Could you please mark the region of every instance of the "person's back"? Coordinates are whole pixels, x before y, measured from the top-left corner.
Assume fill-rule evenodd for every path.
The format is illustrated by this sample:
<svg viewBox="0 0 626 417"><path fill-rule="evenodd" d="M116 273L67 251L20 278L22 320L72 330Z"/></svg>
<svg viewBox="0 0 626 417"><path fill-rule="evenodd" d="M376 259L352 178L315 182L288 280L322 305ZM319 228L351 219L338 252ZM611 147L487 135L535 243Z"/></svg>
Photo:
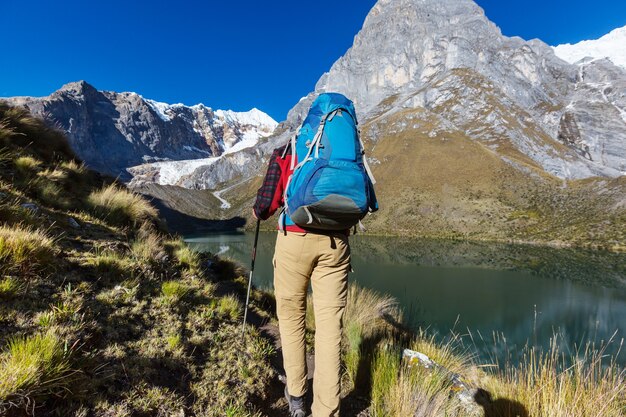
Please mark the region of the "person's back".
<svg viewBox="0 0 626 417"><path fill-rule="evenodd" d="M349 230L368 212L378 210L372 180L358 135L356 117L352 103L342 95L322 94L313 104L297 137L289 144L274 151L263 185L258 193L254 209L255 218L267 219L282 205L274 258L274 284L284 365L287 381L285 392L292 416L302 417L306 415L304 402L307 386L305 335L306 300L309 282L312 288L316 330L315 335L315 363L312 412L314 417L339 416L341 363L342 318L345 310L350 263Z"/></svg>

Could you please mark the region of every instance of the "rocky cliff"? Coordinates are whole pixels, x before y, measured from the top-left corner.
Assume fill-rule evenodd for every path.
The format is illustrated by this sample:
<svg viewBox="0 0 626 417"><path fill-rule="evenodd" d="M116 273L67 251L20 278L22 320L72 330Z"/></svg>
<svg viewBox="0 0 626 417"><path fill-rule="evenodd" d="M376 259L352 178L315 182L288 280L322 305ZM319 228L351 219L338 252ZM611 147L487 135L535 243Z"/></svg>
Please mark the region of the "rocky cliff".
<svg viewBox="0 0 626 417"><path fill-rule="evenodd" d="M625 170L626 148L626 123L622 116L626 104L623 100L626 72L608 62L600 61L583 64L584 68L569 64L558 58L550 47L539 40L527 41L503 36L497 26L488 20L480 7L470 0L380 0L370 12L352 47L320 80L310 98L323 91L340 91L353 98L364 120L401 109L418 108L438 115L440 128L453 126L496 151L503 146L509 146L528 157L545 171L561 178L584 178L594 176L619 176ZM562 130L563 120L568 118L576 123L581 135L574 140L563 139L569 136ZM292 117L297 121L310 100L304 100L292 111Z"/></svg>
<svg viewBox="0 0 626 417"><path fill-rule="evenodd" d="M24 106L34 114L44 118L55 124L67 133L73 149L89 166L101 172L117 176L128 177L126 168L148 162L214 157L255 145L259 138L271 135L277 123L264 113L256 109L243 113L228 111L214 110L201 104L190 106L179 104L170 105L146 99L135 93L118 93L98 90L84 81L69 83L49 96L41 98L23 97L3 99L10 104Z"/></svg>
<svg viewBox="0 0 626 417"><path fill-rule="evenodd" d="M459 129L470 139L480 143L506 160L515 159L521 160L557 178L578 179L597 177L616 178L626 173L626 70L607 59L594 59L571 64L558 57L553 49L539 40L526 41L520 38L503 36L497 26L486 18L482 9L471 0L380 0L368 15L351 48L320 79L315 88L290 111L287 119L268 144L232 157L195 164L192 171L160 183L191 188L212 189L233 179L255 173L262 163L258 155L265 155L275 144L283 142L297 129L312 101L319 93L333 91L344 93L355 102L362 124L387 118L408 109L418 110L433 120L429 135ZM156 177L154 173L168 168L166 163L135 170L143 180ZM391 133L374 128L370 139L375 142ZM405 127L419 122L406 120Z"/></svg>
<svg viewBox="0 0 626 417"><path fill-rule="evenodd" d="M369 14L352 47L320 79L314 91L296 104L274 135L253 148L199 164L167 184L216 191L213 203L225 218L246 216L262 176L269 151L295 133L313 99L321 92L338 91L355 100L368 153L375 176L382 210L365 222L373 231L508 240L565 242L617 247L624 247L626 216L626 121L623 116L626 108L626 71L607 59L593 59L571 64L556 56L553 48L540 41L506 37L485 16L481 8L469 0L380 0ZM146 191L150 176L169 168L161 164L145 166L133 184ZM149 193L164 195L151 184Z"/></svg>
<svg viewBox="0 0 626 417"><path fill-rule="evenodd" d="M190 145L208 152L203 160L150 163L131 168L133 188L168 201L174 209L196 213L207 211L224 219L247 215L271 150L294 135L314 98L322 92L341 92L355 102L371 166L378 181L377 188L382 210L366 222L373 230L397 233L418 233L423 235L586 243L624 247L626 239L626 107L626 69L599 55L571 63L557 56L554 49L541 41L503 36L498 27L487 19L482 9L471 0L380 0L368 15L351 48L319 80L314 90L296 104L272 135L241 151L221 154L198 143ZM178 186L194 190L211 190L213 194L203 192L198 199L172 197L177 192L158 188Z"/></svg>

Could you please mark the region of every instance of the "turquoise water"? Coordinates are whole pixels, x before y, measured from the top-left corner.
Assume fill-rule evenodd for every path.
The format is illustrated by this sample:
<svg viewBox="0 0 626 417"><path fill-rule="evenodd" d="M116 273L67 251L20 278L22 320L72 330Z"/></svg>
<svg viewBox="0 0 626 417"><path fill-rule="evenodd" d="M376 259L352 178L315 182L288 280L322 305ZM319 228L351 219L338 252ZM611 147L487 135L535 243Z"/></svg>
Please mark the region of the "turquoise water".
<svg viewBox="0 0 626 417"><path fill-rule="evenodd" d="M525 345L549 346L551 337L558 333L561 347L571 351L589 341L601 344L613 338L606 352L617 356L620 363L626 365L626 352L619 350L620 341L626 336L626 255L601 252L512 245L428 240L358 235L351 237L353 272L349 278L363 286L393 295L410 314L413 325L423 327L445 339L453 332L464 335L463 340L479 353L483 361L515 361ZM247 233L190 236L187 240L194 248L234 259L249 268L254 235ZM254 278L255 286L272 290L272 259L276 233L261 233Z"/></svg>

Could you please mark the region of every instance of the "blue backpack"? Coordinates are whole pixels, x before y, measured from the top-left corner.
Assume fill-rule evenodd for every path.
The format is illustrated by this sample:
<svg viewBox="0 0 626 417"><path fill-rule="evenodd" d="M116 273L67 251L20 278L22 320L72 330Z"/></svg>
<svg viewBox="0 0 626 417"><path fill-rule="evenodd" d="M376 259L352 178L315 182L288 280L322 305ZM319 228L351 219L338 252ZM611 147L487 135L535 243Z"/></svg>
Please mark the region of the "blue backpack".
<svg viewBox="0 0 626 417"><path fill-rule="evenodd" d="M356 225L367 213L379 210L373 186L375 182L367 163L362 142L359 137L358 124L353 103L343 95L335 93L323 93L313 102L307 116L297 134L291 141L293 175L289 178L285 193L285 207L280 220L281 229L285 226L295 224L305 229L338 230L346 230Z"/></svg>

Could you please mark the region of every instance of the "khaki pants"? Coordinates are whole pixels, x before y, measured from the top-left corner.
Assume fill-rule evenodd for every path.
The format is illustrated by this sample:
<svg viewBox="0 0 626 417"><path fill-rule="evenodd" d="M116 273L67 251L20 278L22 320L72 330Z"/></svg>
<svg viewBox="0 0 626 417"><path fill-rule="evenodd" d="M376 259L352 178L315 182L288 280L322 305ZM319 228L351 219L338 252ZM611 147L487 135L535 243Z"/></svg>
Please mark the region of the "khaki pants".
<svg viewBox="0 0 626 417"><path fill-rule="evenodd" d="M274 283L284 364L289 395L300 396L306 394L307 375L305 353L305 324L306 300L309 280L312 284L314 311L316 325L315 342L315 363L312 412L314 417L339 416L340 386L340 366L342 322L347 296L347 279L350 268L350 250L347 236L339 233L330 235L311 234L288 232L278 232L274 260Z"/></svg>

